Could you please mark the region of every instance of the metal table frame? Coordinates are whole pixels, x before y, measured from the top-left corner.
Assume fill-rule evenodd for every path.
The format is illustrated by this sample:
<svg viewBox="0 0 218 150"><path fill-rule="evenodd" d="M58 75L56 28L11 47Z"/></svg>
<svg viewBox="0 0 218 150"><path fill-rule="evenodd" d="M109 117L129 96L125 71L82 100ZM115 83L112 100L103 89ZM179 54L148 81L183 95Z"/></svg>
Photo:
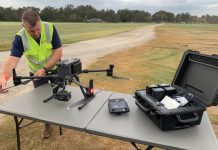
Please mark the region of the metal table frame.
<svg viewBox="0 0 218 150"><path fill-rule="evenodd" d="M20 140L20 129L21 129L30 125L36 122L37 121L33 121L27 124L21 126L22 121L23 123L24 118L20 118L20 121L19 118L20 117L14 116L16 131L17 145L17 149L20 150L21 149ZM62 135L62 127L59 126L59 131L60 133L58 134Z"/></svg>

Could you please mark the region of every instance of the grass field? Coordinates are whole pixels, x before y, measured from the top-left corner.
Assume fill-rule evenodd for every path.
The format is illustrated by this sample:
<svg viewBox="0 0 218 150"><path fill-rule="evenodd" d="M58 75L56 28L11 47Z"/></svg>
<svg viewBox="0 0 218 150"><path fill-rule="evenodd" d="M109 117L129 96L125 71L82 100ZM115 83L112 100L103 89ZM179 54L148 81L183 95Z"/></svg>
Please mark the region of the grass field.
<svg viewBox="0 0 218 150"><path fill-rule="evenodd" d="M132 93L137 89L144 88L146 84L161 83L169 83L172 81L173 77L183 53L185 50L190 49L197 50L203 53L212 54L218 54L218 30L217 25L188 25L166 24L156 29L157 37L152 41L124 51L110 54L101 58L95 63L94 63L87 68L104 68L110 63L115 63L115 75L119 75L131 78L132 80L127 81L121 80L113 80L102 74L91 74L83 75L81 79L86 83L90 78L94 79L96 89L97 88L104 88L108 90L133 94ZM66 129L64 131L64 135L60 137L58 134L58 128L54 127L54 133L51 139L45 140L41 140L40 137L41 125L38 123L28 127L24 128L21 133L21 142L22 148L26 150L31 149L39 150L43 149L47 149L51 150L55 149L78 150L76 149L97 150L130 150L134 148L129 143L97 136L87 134ZM0 144L2 150L6 150L15 149L16 143L14 124L13 118L7 117L5 121L0 126ZM210 114L210 119L213 124L218 124L218 119L217 115ZM139 145L142 147L146 147Z"/></svg>
<svg viewBox="0 0 218 150"><path fill-rule="evenodd" d="M104 87L109 90L113 90L123 92L132 93L135 89L142 88L147 84L164 82L169 83L172 81L176 69L184 51L188 49L196 50L208 54L218 54L218 30L217 25L183 25L167 24L157 28L157 38L150 42L145 44L123 52L114 53L102 58L96 63L89 67L95 68L102 67L102 64L106 64L111 63L112 59L117 68L115 70L120 71L117 73L135 79L132 81L128 81L131 85L125 86L121 89L120 88L116 88L121 82L126 83L126 81L117 80L117 85L116 82L110 83L111 79L103 77L105 76L98 73L97 77L90 75L88 77L94 77L100 88L104 85L108 85ZM103 84L103 82L97 82L98 80L102 80L98 76L100 76L106 80Z"/></svg>
<svg viewBox="0 0 218 150"><path fill-rule="evenodd" d="M125 31L144 26L147 24L137 23L116 23L118 24L112 23L54 23L54 24L58 31L63 44L70 43L97 38ZM22 22L0 22L0 51L10 50L12 43L12 41L16 33L22 28L21 23Z"/></svg>

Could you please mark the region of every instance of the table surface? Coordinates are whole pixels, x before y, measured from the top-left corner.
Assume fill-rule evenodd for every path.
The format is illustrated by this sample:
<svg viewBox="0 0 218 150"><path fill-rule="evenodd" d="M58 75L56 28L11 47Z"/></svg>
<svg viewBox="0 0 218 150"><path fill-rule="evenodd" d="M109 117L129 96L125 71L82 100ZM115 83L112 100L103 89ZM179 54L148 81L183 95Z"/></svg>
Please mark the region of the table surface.
<svg viewBox="0 0 218 150"><path fill-rule="evenodd" d="M67 102L60 101L53 99L45 103L42 101L52 95L52 89L50 85L46 84L28 93L11 100L0 105L0 113L16 116L37 121L48 123L78 130L84 131L86 127L93 118L97 113L108 98L111 93L106 91L99 92L92 101L87 104L82 110L78 110L78 107L75 107L69 110L67 108L74 103L84 98L81 91L78 87L73 87L67 86L66 89L71 92L71 99Z"/></svg>
<svg viewBox="0 0 218 150"><path fill-rule="evenodd" d="M76 107L69 110L66 108L83 98L80 88L67 86L67 90L71 91L72 98L67 102L58 101L54 99L44 104L43 100L52 95L52 89L48 83L30 92L16 98L8 101L0 105L0 113L16 116L36 121L48 123L64 127L87 132L93 134L114 138L127 141L150 145L162 148L175 149L210 150L214 150L218 148L217 140L209 120L206 111L204 114L200 125L195 126L185 129L170 131L161 131L135 104L135 100L132 95L128 94L116 93L105 91L99 92L91 102L89 102L81 111ZM121 115L113 115L109 113L107 100L110 98L124 98L127 102L131 112Z"/></svg>
<svg viewBox="0 0 218 150"><path fill-rule="evenodd" d="M129 106L130 112L126 114L118 115L110 114L108 111L108 103L105 103L102 108L92 121L87 128L87 132L112 138L120 139L122 140L155 146L162 148L171 149L180 149L203 150L214 150L218 149L218 145L217 140L209 120L206 111L204 114L200 125L198 125L188 128L179 130L167 131L162 131L135 105L135 100L132 95L125 94L119 93L114 93L110 98L124 98L127 102Z"/></svg>

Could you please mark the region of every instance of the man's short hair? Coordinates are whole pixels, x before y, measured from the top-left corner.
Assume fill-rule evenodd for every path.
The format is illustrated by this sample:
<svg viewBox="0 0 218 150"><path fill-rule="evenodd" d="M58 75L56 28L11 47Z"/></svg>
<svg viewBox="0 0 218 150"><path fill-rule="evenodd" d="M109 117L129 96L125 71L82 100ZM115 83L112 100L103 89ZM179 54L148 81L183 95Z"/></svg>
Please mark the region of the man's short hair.
<svg viewBox="0 0 218 150"><path fill-rule="evenodd" d="M38 12L36 11L29 10L24 12L23 11L22 18L23 23L28 22L32 27L36 25L37 21L40 20L40 17Z"/></svg>

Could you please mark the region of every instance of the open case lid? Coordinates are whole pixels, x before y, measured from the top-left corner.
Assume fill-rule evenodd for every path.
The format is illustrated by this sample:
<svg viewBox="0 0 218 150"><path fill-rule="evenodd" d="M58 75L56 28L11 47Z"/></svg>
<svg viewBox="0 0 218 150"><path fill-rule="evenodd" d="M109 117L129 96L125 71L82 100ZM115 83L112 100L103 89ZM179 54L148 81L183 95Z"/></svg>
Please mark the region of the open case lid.
<svg viewBox="0 0 218 150"><path fill-rule="evenodd" d="M184 53L184 54L172 82L172 86L176 87L179 90L184 90L193 94L196 99L201 103L206 106L217 105L218 103L218 57L214 55L211 56L207 55L200 54L199 52L189 50Z"/></svg>

